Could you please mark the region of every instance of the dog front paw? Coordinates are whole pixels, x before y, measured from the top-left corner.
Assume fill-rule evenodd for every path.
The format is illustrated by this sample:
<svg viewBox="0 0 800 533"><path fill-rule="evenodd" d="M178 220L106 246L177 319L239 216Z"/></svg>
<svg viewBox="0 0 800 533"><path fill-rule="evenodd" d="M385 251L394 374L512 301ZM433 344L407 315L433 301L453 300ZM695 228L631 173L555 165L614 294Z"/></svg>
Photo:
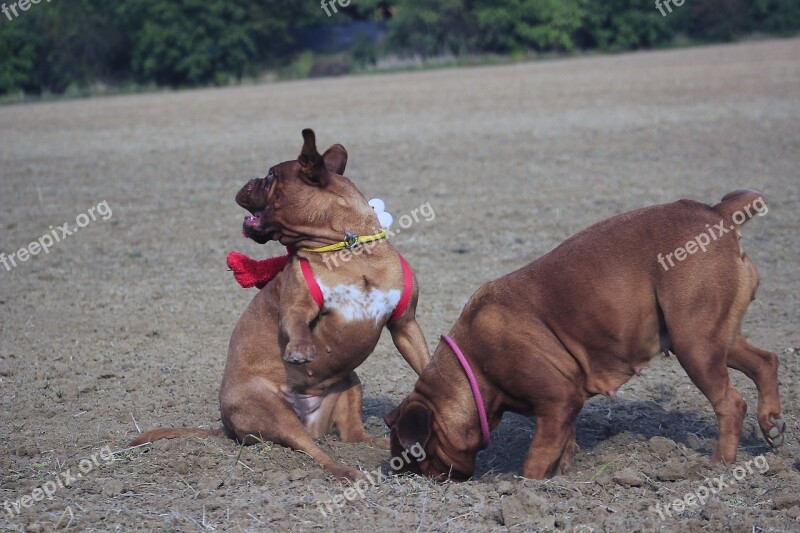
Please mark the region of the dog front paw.
<svg viewBox="0 0 800 533"><path fill-rule="evenodd" d="M332 474L338 479L342 481L356 481L364 477L364 473L358 470L358 469L347 467L334 466L329 468Z"/></svg>
<svg viewBox="0 0 800 533"><path fill-rule="evenodd" d="M300 364L309 363L315 360L316 356L316 349L312 342L290 342L287 346L283 357L284 361L294 364Z"/></svg>

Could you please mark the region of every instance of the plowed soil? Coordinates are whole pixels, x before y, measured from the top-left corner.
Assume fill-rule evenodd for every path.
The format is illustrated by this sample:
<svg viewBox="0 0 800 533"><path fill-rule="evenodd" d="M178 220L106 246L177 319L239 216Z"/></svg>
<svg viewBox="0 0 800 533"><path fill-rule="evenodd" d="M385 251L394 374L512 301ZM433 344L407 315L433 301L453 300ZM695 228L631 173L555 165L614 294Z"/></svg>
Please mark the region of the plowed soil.
<svg viewBox="0 0 800 533"><path fill-rule="evenodd" d="M800 39L494 66L67 101L0 107L0 251L7 256L67 222L68 230L104 201L113 214L90 221L43 252L0 274L0 528L13 530L348 531L800 531L800 448L798 444L800 195ZM517 477L536 425L524 417L507 415L480 459L474 481L439 485L417 477L386 476L351 501L342 498L345 488L304 455L269 443L242 448L226 438L167 440L141 449L122 451L141 426L218 427L217 395L231 330L255 292L239 288L225 266L225 254L233 248L259 258L281 253L279 245L260 246L239 236L243 212L232 199L246 179L263 176L270 165L298 156L303 127L314 127L320 147L339 142L350 150L348 175L368 197L382 197L396 219L428 203L436 216L404 227L392 240L416 270L422 289L418 315L432 349L478 286L531 261L590 223L643 206L689 197L711 204L738 187L761 189L770 200L769 213L746 224L743 245L762 275L758 299L751 304L743 329L750 341L781 356L780 389L788 428L785 446L774 453L758 435L754 415L758 391L744 376L731 370L733 382L749 404L737 465L713 466L708 462L719 430L711 407L673 358L659 357L620 390L616 402L604 397L589 401L578 420L578 451L567 475L542 482ZM415 376L386 336L359 371L365 390L364 420L371 435L387 434L382 418L412 389ZM373 446L342 444L334 434L320 443L340 463L388 473L388 451ZM673 501L694 493L694 503L680 510Z"/></svg>

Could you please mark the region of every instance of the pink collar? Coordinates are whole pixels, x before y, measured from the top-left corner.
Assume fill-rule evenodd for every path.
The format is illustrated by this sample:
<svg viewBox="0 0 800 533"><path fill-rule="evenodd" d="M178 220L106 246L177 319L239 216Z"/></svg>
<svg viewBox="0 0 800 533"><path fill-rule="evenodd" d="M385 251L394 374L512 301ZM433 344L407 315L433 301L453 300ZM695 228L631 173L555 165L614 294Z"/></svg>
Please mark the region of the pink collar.
<svg viewBox="0 0 800 533"><path fill-rule="evenodd" d="M450 346L464 370L468 379L475 400L480 422L482 437L481 448L487 448L490 442L490 433L486 410L482 398L480 390L473 372L466 358L456 343L447 335L442 335L442 339Z"/></svg>

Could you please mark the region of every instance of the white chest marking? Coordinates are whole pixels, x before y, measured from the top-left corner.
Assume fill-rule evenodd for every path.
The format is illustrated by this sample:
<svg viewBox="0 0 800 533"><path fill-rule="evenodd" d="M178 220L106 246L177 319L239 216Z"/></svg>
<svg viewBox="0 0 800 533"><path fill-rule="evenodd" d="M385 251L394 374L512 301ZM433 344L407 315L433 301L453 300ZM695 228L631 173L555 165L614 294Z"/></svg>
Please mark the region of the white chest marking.
<svg viewBox="0 0 800 533"><path fill-rule="evenodd" d="M401 290L382 291L372 288L365 290L353 284L344 284L331 287L319 283L324 299L324 309L330 311L337 311L348 321L354 321L370 319L378 322L393 312L401 298Z"/></svg>

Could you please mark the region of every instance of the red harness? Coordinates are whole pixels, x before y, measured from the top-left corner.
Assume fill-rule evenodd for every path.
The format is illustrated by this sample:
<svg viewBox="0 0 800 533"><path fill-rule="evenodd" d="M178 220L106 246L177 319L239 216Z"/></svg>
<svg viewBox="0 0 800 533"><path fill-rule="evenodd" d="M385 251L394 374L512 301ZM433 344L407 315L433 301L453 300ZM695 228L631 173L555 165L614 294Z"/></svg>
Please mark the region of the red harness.
<svg viewBox="0 0 800 533"><path fill-rule="evenodd" d="M402 316L406 310L411 299L413 291L413 273L407 262L398 251L398 255L401 262L403 273L403 282L404 288L400 299L394 311L390 317L390 321L394 321Z"/></svg>
<svg viewBox="0 0 800 533"><path fill-rule="evenodd" d="M230 252L227 257L227 265L233 272L235 278L240 285L245 288L253 287L262 288L280 272L284 269L290 258L296 254L296 250L287 247L288 255L258 261L250 258L238 252ZM389 320L394 321L402 316L408 307L413 291L413 272L405 259L398 253L403 272L403 291L400 299ZM310 293L320 310L324 305L324 296L307 259L299 258L302 273Z"/></svg>

